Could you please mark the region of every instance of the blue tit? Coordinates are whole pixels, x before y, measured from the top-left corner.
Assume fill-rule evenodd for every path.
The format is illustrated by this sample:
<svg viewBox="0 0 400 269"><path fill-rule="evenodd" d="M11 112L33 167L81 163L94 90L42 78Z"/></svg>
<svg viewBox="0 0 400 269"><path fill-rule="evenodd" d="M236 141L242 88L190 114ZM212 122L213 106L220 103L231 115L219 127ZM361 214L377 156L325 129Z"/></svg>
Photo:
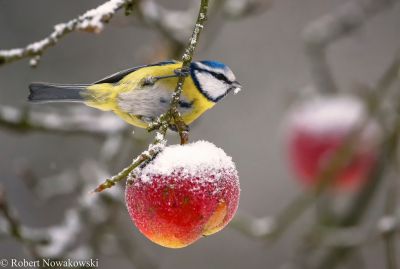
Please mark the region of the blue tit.
<svg viewBox="0 0 400 269"><path fill-rule="evenodd" d="M81 102L89 106L105 111L112 111L128 123L140 127L145 128L160 115L169 109L172 94L175 89L179 75L184 71L178 72L183 62L173 61L166 61L153 64L131 68L111 75L91 84L68 84L34 83L29 85L30 92L29 101L34 102ZM185 123L188 125L232 91L236 93L241 87L232 71L225 64L214 61L197 61L191 63L184 85L179 104L179 110Z"/></svg>

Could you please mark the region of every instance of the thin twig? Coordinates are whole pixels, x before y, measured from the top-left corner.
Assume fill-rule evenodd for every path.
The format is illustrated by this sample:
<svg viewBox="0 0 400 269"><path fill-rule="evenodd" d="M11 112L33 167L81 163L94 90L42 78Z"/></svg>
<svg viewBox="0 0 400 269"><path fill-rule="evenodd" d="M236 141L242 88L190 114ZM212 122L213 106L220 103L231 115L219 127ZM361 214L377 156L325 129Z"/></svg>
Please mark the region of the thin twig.
<svg viewBox="0 0 400 269"><path fill-rule="evenodd" d="M30 62L31 66L36 66L41 56L47 49L56 45L61 38L75 31L82 31L94 33L98 33L102 31L106 22L107 24L112 17L113 17L117 10L122 9L125 5L132 4L132 0L110 0L95 8L86 12L80 16L67 22L58 24L54 26L54 31L46 38L30 44L23 48L16 48L8 50L0 50L0 66L9 63L25 58L31 58Z"/></svg>
<svg viewBox="0 0 400 269"><path fill-rule="evenodd" d="M188 134L187 127L182 118L178 110L178 106L186 76L180 76L178 79L177 85L171 99L170 108L166 113L162 115L148 127L152 130L158 129L157 134L153 143L149 145L148 149L135 158L130 165L117 174L101 183L93 192L100 192L115 185L118 182L128 177L129 174L136 168L143 164L147 161L152 159L155 155L162 151L166 144L165 136L168 128L171 125L175 125L181 138L181 144L184 144L188 142ZM181 70L185 71L189 69L196 48L198 44L200 34L207 19L208 4L208 0L202 0L201 3L197 19L193 32L188 45L182 58L182 63Z"/></svg>
<svg viewBox="0 0 400 269"><path fill-rule="evenodd" d="M42 132L47 132L63 134L77 134L88 135L96 137L106 137L113 134L126 132L127 126L119 119L112 115L108 115L104 114L99 116L85 113L78 116L72 113L67 113L59 114L46 112L34 111L28 108L20 109L10 106L0 106L0 126L4 127L9 130L22 133L35 131Z"/></svg>
<svg viewBox="0 0 400 269"><path fill-rule="evenodd" d="M340 217L337 223L339 227L348 227L356 225L360 220L368 207L369 203L376 192L379 184L382 180L385 171L386 165L393 156L398 142L398 130L400 127L400 117L392 131L385 142L379 161L368 182L360 192L358 196L354 200L344 215ZM320 261L315 268L322 269L328 269L335 268L342 261L351 254L354 248L350 247L337 247L331 249L326 255L322 257Z"/></svg>
<svg viewBox="0 0 400 269"><path fill-rule="evenodd" d="M351 159L355 142L365 126L369 118L378 113L382 99L387 94L390 87L397 79L400 66L400 62L399 58L395 58L387 69L377 83L376 88L380 91L372 92L367 102L367 110L368 114L365 118L359 125L355 127L345 140L341 147L336 151L328 161L326 168L321 171L317 177L318 186L313 190L302 193L290 202L276 217L272 218L274 225L267 233L254 235L260 237L270 240L276 240L292 225L294 221L298 219L325 191L342 167L347 164L349 159ZM352 223L357 219L362 216L367 204L367 199L370 199L371 192L375 187L368 187L357 196L349 210L342 215L340 221L335 225L342 224ZM239 227L239 229L252 236L251 229L246 224L255 222L250 220L243 221L244 217L237 219L233 227ZM371 184L375 184L375 180L370 180Z"/></svg>
<svg viewBox="0 0 400 269"><path fill-rule="evenodd" d="M0 213L6 221L7 225L7 231L9 235L24 245L31 255L35 258L40 258L35 246L45 244L48 242L45 237L38 237L36 236L28 237L23 228L19 219L13 210L10 206L7 200L5 191L3 185L0 185Z"/></svg>
<svg viewBox="0 0 400 269"><path fill-rule="evenodd" d="M389 176L389 182L386 193L385 210L384 214L386 215L382 217L380 224L382 238L384 245L386 261L386 269L397 269L396 240L396 214L396 210L398 191L399 186L397 182L397 175L400 170L396 162L396 158L393 158L392 163L396 172L396 176ZM398 145L392 145L397 149ZM396 142L398 143L398 138Z"/></svg>
<svg viewBox="0 0 400 269"><path fill-rule="evenodd" d="M315 85L319 91L327 93L333 93L338 91L332 72L327 59L327 49L329 45L344 37L348 36L363 26L366 21L370 18L384 10L389 8L399 0L355 0L350 2L347 2L332 12L319 18L311 23L304 29L303 33L306 55L308 58L311 74Z"/></svg>
<svg viewBox="0 0 400 269"><path fill-rule="evenodd" d="M378 162L366 184L343 213L336 222L337 227L348 227L357 225L364 215L372 199L377 192L379 186L382 181L388 165L395 156L399 141L400 117L397 117L392 128L388 133L383 143L381 153L378 159ZM368 102L371 113L376 112L380 107L382 99L387 93L393 83L398 80L398 73L393 71L399 69L400 63L399 59L395 58L393 62L385 72L382 77L378 82L375 90L379 92L379 96L376 94L371 96L371 98ZM326 269L329 268L334 268L342 261L352 254L353 248L343 247L344 248L339 247L333 248L324 256L320 260L316 268ZM400 110L400 101L397 105L397 114ZM376 100L377 97L380 101Z"/></svg>
<svg viewBox="0 0 400 269"><path fill-rule="evenodd" d="M157 134L154 142L149 145L148 149L135 158L129 166L125 168L117 174L106 180L95 188L94 192L101 192L106 189L113 187L117 183L122 180L128 177L128 176L133 170L152 158L161 151L162 151L166 144L165 136L167 131L168 125L164 125Z"/></svg>

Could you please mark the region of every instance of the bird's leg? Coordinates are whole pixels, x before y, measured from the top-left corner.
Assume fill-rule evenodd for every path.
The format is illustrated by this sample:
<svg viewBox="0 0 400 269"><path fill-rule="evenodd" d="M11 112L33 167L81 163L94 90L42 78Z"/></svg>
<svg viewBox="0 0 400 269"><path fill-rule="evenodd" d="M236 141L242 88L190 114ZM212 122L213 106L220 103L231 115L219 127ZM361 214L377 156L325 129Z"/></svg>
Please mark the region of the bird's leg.
<svg viewBox="0 0 400 269"><path fill-rule="evenodd" d="M182 131L180 134L181 141L181 145L184 145L189 143L189 131Z"/></svg>
<svg viewBox="0 0 400 269"><path fill-rule="evenodd" d="M178 130L176 123L171 124L169 125L169 129L175 132L179 132L179 129L181 130L180 133L181 141L181 145L187 144L189 141L189 133L190 127L188 125L184 124L183 123Z"/></svg>
<svg viewBox="0 0 400 269"><path fill-rule="evenodd" d="M176 74L171 75L161 76L150 76L143 79L142 86L150 86L154 85L157 81L163 79L181 77L185 77L189 75L190 73L190 69L188 68L178 68L180 69L175 69L174 72Z"/></svg>
<svg viewBox="0 0 400 269"><path fill-rule="evenodd" d="M178 132L178 129L175 123L171 123L169 126L169 128L171 131ZM183 127L183 131L189 132L190 131L190 127L189 126L185 124L186 125L181 127Z"/></svg>

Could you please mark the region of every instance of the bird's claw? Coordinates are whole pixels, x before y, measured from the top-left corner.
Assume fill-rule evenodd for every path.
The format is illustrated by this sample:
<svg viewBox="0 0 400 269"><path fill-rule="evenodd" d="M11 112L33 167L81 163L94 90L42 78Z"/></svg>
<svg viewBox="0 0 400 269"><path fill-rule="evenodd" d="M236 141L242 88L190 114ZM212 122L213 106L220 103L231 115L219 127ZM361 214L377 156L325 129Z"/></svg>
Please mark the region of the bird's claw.
<svg viewBox="0 0 400 269"><path fill-rule="evenodd" d="M178 132L178 127L174 124L170 124L169 127L170 130L176 132ZM186 125L180 127L184 129L181 131L188 132L190 131L190 127L189 126L185 124Z"/></svg>
<svg viewBox="0 0 400 269"><path fill-rule="evenodd" d="M177 68L179 69L175 69L174 72L178 77L185 77L189 75L190 73L190 69L188 68Z"/></svg>

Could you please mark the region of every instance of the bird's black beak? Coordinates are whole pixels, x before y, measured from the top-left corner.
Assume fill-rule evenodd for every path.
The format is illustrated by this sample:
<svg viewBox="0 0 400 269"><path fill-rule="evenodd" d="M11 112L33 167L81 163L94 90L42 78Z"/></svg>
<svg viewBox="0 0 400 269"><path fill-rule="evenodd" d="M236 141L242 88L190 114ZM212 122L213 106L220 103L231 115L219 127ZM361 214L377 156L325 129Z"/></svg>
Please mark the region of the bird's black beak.
<svg viewBox="0 0 400 269"><path fill-rule="evenodd" d="M229 91L233 91L235 95L236 94L242 89L242 88L241 84L239 82L235 81L231 83L231 87L230 85Z"/></svg>

